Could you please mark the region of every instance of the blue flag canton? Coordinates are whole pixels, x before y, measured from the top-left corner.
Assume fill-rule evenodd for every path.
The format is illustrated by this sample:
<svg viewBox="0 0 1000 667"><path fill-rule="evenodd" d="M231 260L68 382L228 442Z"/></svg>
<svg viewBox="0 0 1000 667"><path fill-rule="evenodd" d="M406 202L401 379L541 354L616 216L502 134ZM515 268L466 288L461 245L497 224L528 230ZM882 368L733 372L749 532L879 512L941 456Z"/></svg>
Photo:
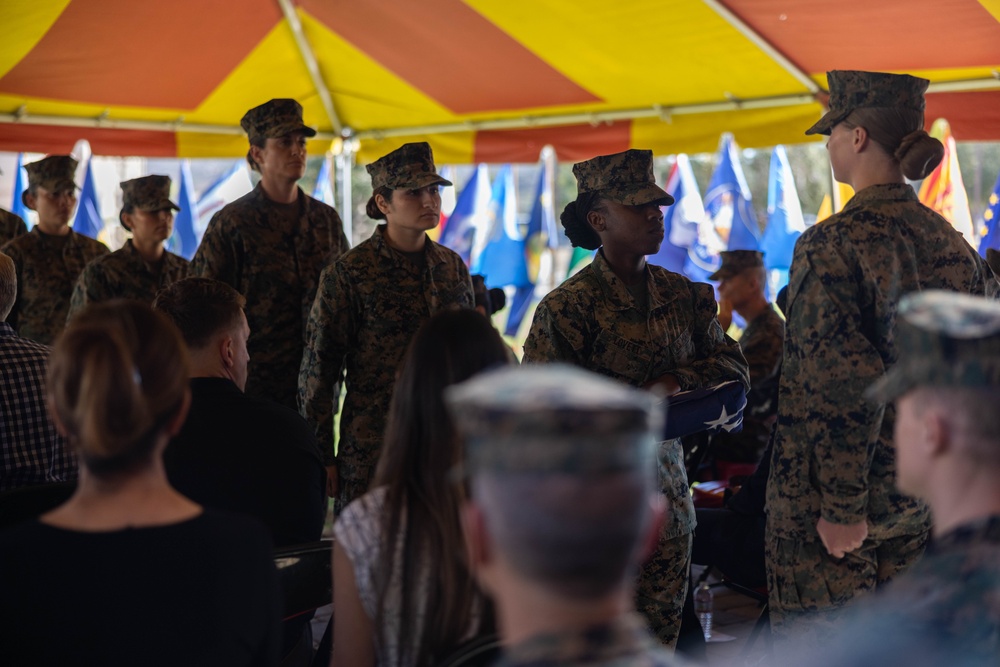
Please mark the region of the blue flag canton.
<svg viewBox="0 0 1000 667"><path fill-rule="evenodd" d="M1000 222L1000 177L999 175L997 181L991 194L988 201L988 205L983 217L984 228L981 233L981 238L979 248L979 253L984 257L988 249L1000 250L1000 229L998 229L998 222Z"/></svg>
<svg viewBox="0 0 1000 667"><path fill-rule="evenodd" d="M713 433L723 431L733 433L741 431L743 423L743 413L747 403L746 392L743 384L737 381L730 381L713 386L678 393L670 397L667 403L667 417L663 433L663 440L669 440L703 432Z"/></svg>

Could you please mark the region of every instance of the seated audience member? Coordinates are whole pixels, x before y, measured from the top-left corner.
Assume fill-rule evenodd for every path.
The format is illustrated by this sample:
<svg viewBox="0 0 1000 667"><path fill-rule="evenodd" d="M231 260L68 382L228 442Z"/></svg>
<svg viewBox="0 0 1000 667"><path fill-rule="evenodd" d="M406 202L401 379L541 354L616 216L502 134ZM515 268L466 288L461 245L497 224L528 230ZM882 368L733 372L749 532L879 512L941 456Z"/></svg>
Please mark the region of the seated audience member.
<svg viewBox="0 0 1000 667"><path fill-rule="evenodd" d="M69 225L77 200L74 178L77 161L69 155L50 155L44 159L25 165L29 188L22 193L22 202L37 213L37 223L30 232L20 235L3 245L0 249L14 260L20 290L8 321L21 336L50 346L65 327L74 285L80 274L90 261L110 252L104 244L74 231Z"/></svg>
<svg viewBox="0 0 1000 667"><path fill-rule="evenodd" d="M498 370L452 388L448 393L449 410L465 443L465 468L472 493L461 513L473 571L482 587L493 599L506 652L500 665L635 665L662 666L680 664L649 632L633 605L636 576L641 562L656 546L665 508L655 477L656 444L661 428L654 397L578 368L555 364Z"/></svg>
<svg viewBox="0 0 1000 667"><path fill-rule="evenodd" d="M264 523L271 531L276 547L319 540L325 516L325 473L313 431L297 412L278 404L243 394L248 372L247 338L251 335L244 312L245 300L237 291L225 283L205 278L186 278L171 285L158 293L154 306L176 324L187 344L191 360L191 407L186 423L168 446L163 460L172 486L188 497L205 506L249 514Z"/></svg>
<svg viewBox="0 0 1000 667"><path fill-rule="evenodd" d="M370 665L412 666L435 664L466 640L493 628L465 560L459 513L462 488L449 480L449 474L461 461L461 449L443 402L444 389L483 370L508 363L507 348L488 320L473 310L452 310L435 314L418 330L406 354L393 396L384 443L371 491L349 504L334 525L334 620L333 665L354 667Z"/></svg>
<svg viewBox="0 0 1000 667"><path fill-rule="evenodd" d="M162 467L162 454L170 438L183 424L189 403L187 355L179 333L165 317L139 302L112 301L83 310L55 343L47 372L47 399L52 418L80 457L82 468L78 488L68 502L38 518L0 532L0 625L3 629L3 662L12 665L271 665L276 664L279 602L270 541L264 529L251 519L205 509L172 489Z"/></svg>
<svg viewBox="0 0 1000 667"><path fill-rule="evenodd" d="M91 261L77 279L71 298L68 318L90 303L119 298L135 299L151 304L160 289L187 275L188 261L166 250L164 245L173 232L174 211L180 208L168 198L172 179L162 175L151 175L121 182L123 206L119 214L119 222L132 235L120 249Z"/></svg>
<svg viewBox="0 0 1000 667"><path fill-rule="evenodd" d="M777 415L777 381L781 365L784 335L784 322L766 298L767 276L761 251L738 250L721 252L722 263L720 269L711 275L709 279L719 281L720 307L719 319L723 327L728 330L734 311L747 322L739 340L740 347L749 367L750 383L742 429L739 434L724 433L712 438L712 458L736 462L757 463L766 446Z"/></svg>
<svg viewBox="0 0 1000 667"><path fill-rule="evenodd" d="M65 439L60 436L46 412L44 386L46 369L50 347L19 337L5 320L16 300L17 284L15 266L10 257L0 252L0 492L24 486L75 480L77 476L76 457L67 449Z"/></svg>

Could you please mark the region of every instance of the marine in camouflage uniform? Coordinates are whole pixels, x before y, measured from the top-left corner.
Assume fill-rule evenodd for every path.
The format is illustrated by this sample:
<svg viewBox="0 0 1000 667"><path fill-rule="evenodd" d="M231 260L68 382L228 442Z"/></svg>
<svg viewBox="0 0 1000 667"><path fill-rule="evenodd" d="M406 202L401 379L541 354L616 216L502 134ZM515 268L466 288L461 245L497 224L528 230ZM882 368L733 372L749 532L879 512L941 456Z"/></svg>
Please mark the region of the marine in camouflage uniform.
<svg viewBox="0 0 1000 667"><path fill-rule="evenodd" d="M828 636L839 610L857 594L875 589L912 564L923 552L930 520L925 504L895 490L892 436L895 412L891 406L869 404L863 397L864 389L894 365L898 354L895 339L898 299L909 291L937 289L994 297L1000 287L987 265L944 218L920 204L912 187L902 182L862 187L840 213L805 231L796 243L788 288L785 348L779 391L779 410L767 496L768 515L766 544L771 620L775 635L789 637L815 631L818 641ZM905 106L922 109L927 81L906 76L832 71L830 112L813 128L827 132L857 107ZM829 554L820 541L817 526L820 519L841 526L868 524L864 545L839 559Z"/></svg>
<svg viewBox="0 0 1000 667"><path fill-rule="evenodd" d="M40 218L39 223L29 232L6 243L0 250L12 258L17 270L18 293L15 305L7 320L21 336L50 346L65 325L74 284L86 265L92 260L110 252L104 244L67 228L68 219L51 222ZM67 192L75 193L74 173L78 162L70 156L50 156L25 166L28 176L28 190L22 195L28 206L34 197L40 197L39 187L54 195ZM42 232L43 227L67 231L63 234L53 234Z"/></svg>
<svg viewBox="0 0 1000 667"><path fill-rule="evenodd" d="M159 290L186 276L189 263L186 259L162 249L162 254L156 262L147 261L129 238L122 248L89 263L79 277L73 290L68 319L88 304L118 298L135 299L151 304ZM123 194L123 209L120 215L120 221L125 230L132 231L124 221L123 216L136 209L151 212L181 210L169 198L171 180L168 176L153 175L121 182Z"/></svg>
<svg viewBox="0 0 1000 667"><path fill-rule="evenodd" d="M545 608L552 608L543 628L519 627L520 638L504 637L504 653L498 664L505 667L562 665L667 667L682 664L648 632L643 618L619 602L633 586L636 566L643 556L641 547L655 529L652 513L644 511L658 492L652 471L663 414L656 397L565 363L509 367L483 373L448 390L446 399L457 430L465 442L463 467L470 479L470 515L482 516L482 528L466 523L470 554L480 554L479 540L488 541L489 559L472 558L472 568L491 589L501 630L528 605L537 608L539 599L523 600L517 594L529 586L539 591ZM570 600L577 611L591 612L589 624L558 615ZM575 502L580 493L587 494L591 502ZM598 544L611 546L597 558Z"/></svg>
<svg viewBox="0 0 1000 667"><path fill-rule="evenodd" d="M18 215L0 208L0 246L16 237L27 233L27 228L25 222Z"/></svg>
<svg viewBox="0 0 1000 667"><path fill-rule="evenodd" d="M601 249L591 264L541 299L524 346L524 363L561 361L571 363L638 388L671 373L684 391L736 380L748 385L746 365L737 343L724 333L716 317L717 307L712 286L692 282L659 266L645 265L646 307L638 303L622 280L613 272ZM662 531L660 549L642 568L638 591L638 608L647 618L658 638L669 647L676 644L687 586L694 515L680 440L671 440L659 444L659 480L670 509L669 520ZM671 200L653 181L651 151L635 151L600 157L574 166L580 192L599 191L602 196L630 205Z"/></svg>
<svg viewBox="0 0 1000 667"><path fill-rule="evenodd" d="M422 253L415 259L389 245L385 225L378 225L371 237L343 255L336 263L324 269L306 332L307 345L302 360L299 382L301 414L315 426L326 466L337 466L340 487L334 511L338 512L367 491L377 463L398 366L410 341L422 323L437 312L451 308L472 308L474 304L470 275L459 255L425 237ZM367 166L374 188L413 189L451 183L437 175L428 144L408 144ZM334 456L332 435L341 382L346 369L346 389L337 448Z"/></svg>
<svg viewBox="0 0 1000 667"><path fill-rule="evenodd" d="M296 187L298 208L289 215L282 205L270 200L261 182L250 193L231 203L213 216L190 266L190 275L211 278L228 284L246 297L246 314L251 331L248 347L250 359L246 392L247 396L270 399L296 410L298 371L303 353L305 328L322 270L350 248L341 220L335 209L307 195ZM311 137L317 133L302 123L302 106L290 99L276 99L248 111L240 122L253 145L295 133Z"/></svg>
<svg viewBox="0 0 1000 667"><path fill-rule="evenodd" d="M751 390L747 393L747 404L743 414L743 429L738 433L719 432L711 440L711 458L737 462L757 463L768 443L777 413L777 386L783 353L784 321L767 301L764 292L766 278L762 253L758 251L739 250L721 252L722 265L716 272L709 276L710 280L722 282L719 289L723 299L735 295L734 288L742 292L736 297L747 302L735 307L738 313L748 321L738 341L748 366ZM746 290L753 289L753 283L743 282L742 286L735 283L727 290L727 282L739 277L745 282L755 274L761 279L755 293L749 294ZM760 310L752 316L746 312L747 308L760 306Z"/></svg>

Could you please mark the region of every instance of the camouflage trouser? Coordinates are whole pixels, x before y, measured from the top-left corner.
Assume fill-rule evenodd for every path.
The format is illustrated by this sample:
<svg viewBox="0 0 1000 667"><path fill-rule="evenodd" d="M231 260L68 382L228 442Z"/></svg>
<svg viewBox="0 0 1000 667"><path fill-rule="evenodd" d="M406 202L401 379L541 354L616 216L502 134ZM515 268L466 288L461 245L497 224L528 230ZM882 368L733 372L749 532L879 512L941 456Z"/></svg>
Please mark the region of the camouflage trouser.
<svg viewBox="0 0 1000 667"><path fill-rule="evenodd" d="M653 634L667 647L675 648L679 634L683 606L689 583L692 534L688 533L676 537L665 539L661 537L657 550L642 568L638 580L636 602L637 609L645 618Z"/></svg>
<svg viewBox="0 0 1000 667"><path fill-rule="evenodd" d="M339 457L338 465L339 491L334 503L334 517L338 516L350 502L368 492L372 480L375 472L375 463L368 461L358 461L348 457Z"/></svg>
<svg viewBox="0 0 1000 667"><path fill-rule="evenodd" d="M843 559L836 559L828 554L822 543L783 538L769 532L765 541L765 554L768 578L770 621L774 638L781 640L795 639L813 647L831 643L842 609L855 597L880 587L918 560L923 553L929 533L879 540L866 540L860 549L849 553Z"/></svg>

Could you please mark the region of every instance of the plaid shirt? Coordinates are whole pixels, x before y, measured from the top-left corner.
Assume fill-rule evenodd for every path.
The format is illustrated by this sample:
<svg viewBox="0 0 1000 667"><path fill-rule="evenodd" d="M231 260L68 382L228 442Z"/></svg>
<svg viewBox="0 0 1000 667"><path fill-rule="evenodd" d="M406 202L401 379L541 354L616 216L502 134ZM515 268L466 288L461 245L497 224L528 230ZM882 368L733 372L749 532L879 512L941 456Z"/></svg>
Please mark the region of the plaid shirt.
<svg viewBox="0 0 1000 667"><path fill-rule="evenodd" d="M45 405L45 375L50 348L30 340L18 337L11 326L5 322L0 322L0 492L24 486L72 480L77 477L77 464L75 456L67 447L47 413Z"/></svg>

